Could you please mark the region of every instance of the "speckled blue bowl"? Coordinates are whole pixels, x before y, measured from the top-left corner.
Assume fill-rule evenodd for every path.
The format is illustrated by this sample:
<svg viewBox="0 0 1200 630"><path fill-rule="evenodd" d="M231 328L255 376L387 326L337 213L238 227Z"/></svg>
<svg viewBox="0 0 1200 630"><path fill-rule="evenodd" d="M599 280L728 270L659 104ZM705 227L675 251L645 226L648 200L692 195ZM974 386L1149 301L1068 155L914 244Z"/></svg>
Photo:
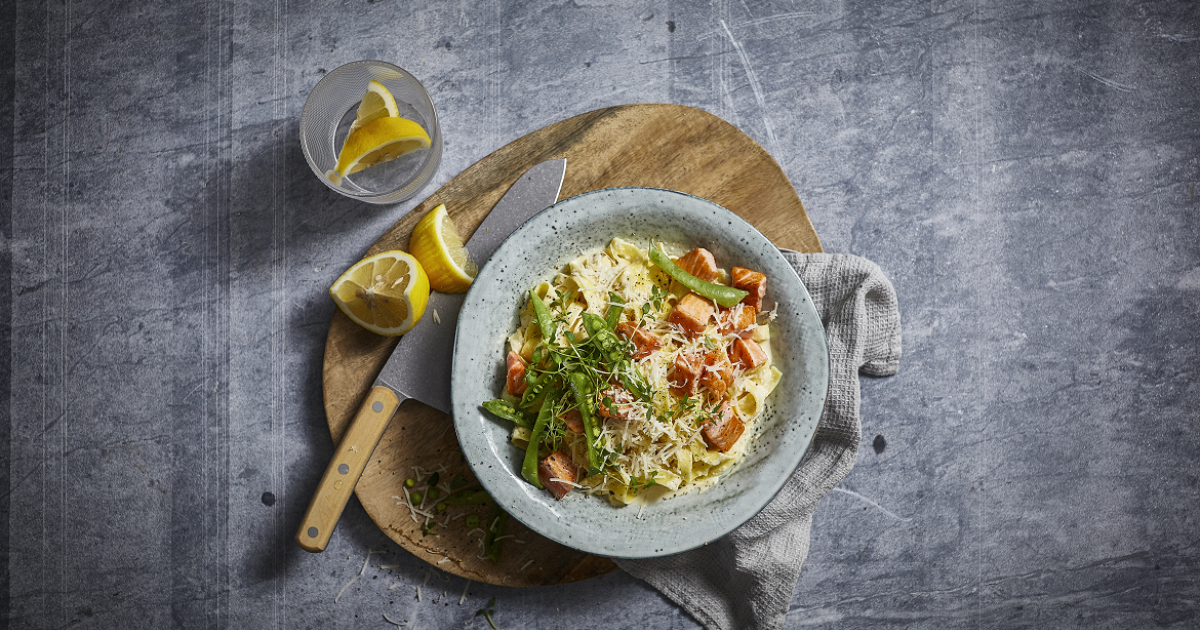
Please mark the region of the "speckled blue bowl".
<svg viewBox="0 0 1200 630"><path fill-rule="evenodd" d="M707 200L673 191L649 188L615 188L595 191L567 199L539 213L512 234L486 262L465 299L458 324L452 372L452 409L455 427L463 451L484 488L515 518L552 541L592 554L622 558L648 558L679 553L717 539L756 515L778 492L807 451L825 403L829 376L828 352L823 328L809 294L795 272L768 239L737 215ZM759 270L768 276L768 298L778 302L778 318L772 331L772 348L783 377L759 421L756 441L745 457L713 487L645 506L639 518L637 506L615 508L602 498L574 492L560 501L524 481L519 474L523 453L509 442L510 425L485 414L480 403L498 397L505 383L506 338L517 325L519 309L529 288L550 277L581 252L603 247L616 235L633 242L659 241L710 249L721 267L737 265Z"/></svg>

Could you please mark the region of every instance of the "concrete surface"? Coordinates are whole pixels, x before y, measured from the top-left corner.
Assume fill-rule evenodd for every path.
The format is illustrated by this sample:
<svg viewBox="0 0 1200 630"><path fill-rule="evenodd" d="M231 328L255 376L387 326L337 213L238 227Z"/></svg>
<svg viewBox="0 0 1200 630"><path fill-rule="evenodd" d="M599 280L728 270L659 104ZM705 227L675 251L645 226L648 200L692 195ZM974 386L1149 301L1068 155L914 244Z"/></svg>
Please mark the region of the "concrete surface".
<svg viewBox="0 0 1200 630"><path fill-rule="evenodd" d="M736 124L774 155L798 190L828 251L859 254L879 263L899 289L906 350L899 376L863 382L864 448L856 469L817 512L811 550L788 614L788 628L1200 628L1200 437L1197 433L1200 279L1200 5L1182 2L830 2L723 0L414 3L395 0L52 3L0 1L0 227L3 231L0 462L8 483L0 499L0 627L23 628L389 628L382 615L426 628L486 627L473 613L493 597L499 628L695 628L697 623L645 585L622 573L563 587L521 590L479 585L448 577L395 547L352 502L326 554L307 555L290 538L331 449L322 410L320 374L325 331L334 308L325 288L416 201L381 209L337 197L308 171L297 141L297 121L307 92L328 70L353 60L378 57L408 68L431 88L444 124L446 157L431 190L504 143L558 119L610 104L664 101L704 108ZM387 550L337 602L336 593L362 566L368 550Z"/></svg>

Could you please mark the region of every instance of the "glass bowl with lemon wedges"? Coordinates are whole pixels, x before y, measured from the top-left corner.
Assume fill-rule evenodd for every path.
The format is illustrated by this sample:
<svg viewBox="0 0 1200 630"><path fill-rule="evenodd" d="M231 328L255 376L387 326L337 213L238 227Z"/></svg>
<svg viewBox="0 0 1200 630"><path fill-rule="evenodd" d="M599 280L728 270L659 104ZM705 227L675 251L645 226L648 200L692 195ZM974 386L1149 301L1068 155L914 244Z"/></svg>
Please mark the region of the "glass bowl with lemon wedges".
<svg viewBox="0 0 1200 630"><path fill-rule="evenodd" d="M413 197L432 179L440 164L442 153L442 136L435 106L422 84L406 70L386 62L367 60L344 65L329 73L314 86L305 103L300 122L300 140L308 165L326 185L345 196L375 204L397 203Z"/></svg>

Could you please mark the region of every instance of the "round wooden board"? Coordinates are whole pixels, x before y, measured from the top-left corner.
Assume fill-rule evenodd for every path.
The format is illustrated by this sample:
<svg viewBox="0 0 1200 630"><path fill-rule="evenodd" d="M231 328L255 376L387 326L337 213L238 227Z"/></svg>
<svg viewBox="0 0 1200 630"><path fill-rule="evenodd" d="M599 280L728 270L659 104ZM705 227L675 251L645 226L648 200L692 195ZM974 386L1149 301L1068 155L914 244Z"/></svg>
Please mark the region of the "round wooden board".
<svg viewBox="0 0 1200 630"><path fill-rule="evenodd" d="M806 252L821 252L820 241L796 192L776 162L756 142L730 124L702 110L671 104L634 104L596 110L549 125L512 142L463 171L390 228L367 253L407 248L410 231L421 216L443 202L464 237L469 236L517 178L533 165L549 159L568 159L560 200L595 189L623 186L659 187L684 192L713 201L745 218L779 246ZM471 580L509 586L536 586L567 583L602 575L617 568L610 559L592 556L550 542L510 518L507 531L517 539L507 539L499 564L481 558L480 531L470 534L460 519L425 536L405 505L396 505L403 481L414 476L413 466L432 470L444 464L451 476L459 472L474 481L468 466L462 461L451 417L413 400L404 403L390 423L355 489L357 496L374 522L399 545L442 570ZM339 441L360 403L395 346L396 339L377 336L355 325L341 311L335 311L326 342L323 385L326 413L333 441ZM485 517L487 508L469 508Z"/></svg>

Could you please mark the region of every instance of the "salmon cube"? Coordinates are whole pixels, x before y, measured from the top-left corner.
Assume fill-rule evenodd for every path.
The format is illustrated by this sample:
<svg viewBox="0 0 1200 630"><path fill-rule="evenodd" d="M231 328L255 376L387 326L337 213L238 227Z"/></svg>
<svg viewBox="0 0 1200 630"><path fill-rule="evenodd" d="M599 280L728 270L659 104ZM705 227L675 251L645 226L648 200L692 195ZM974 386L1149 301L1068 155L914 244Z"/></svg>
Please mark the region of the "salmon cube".
<svg viewBox="0 0 1200 630"><path fill-rule="evenodd" d="M627 422L633 419L637 413L637 409L634 403L636 399L630 392L623 388L614 386L600 392L597 398L597 413L602 417Z"/></svg>
<svg viewBox="0 0 1200 630"><path fill-rule="evenodd" d="M730 450L742 435L745 429L744 425L737 416L732 401L727 401L721 405L717 415L704 424L701 432L703 438L710 450L717 450L723 452Z"/></svg>
<svg viewBox="0 0 1200 630"><path fill-rule="evenodd" d="M564 414L562 418L571 432L577 434L583 434L584 428L581 412L577 409L572 409Z"/></svg>
<svg viewBox="0 0 1200 630"><path fill-rule="evenodd" d="M755 311L761 311L766 291L766 283L767 279L764 274L749 269L738 267L732 267L731 276L734 287L748 291L749 295L742 300L743 303L754 307Z"/></svg>
<svg viewBox="0 0 1200 630"><path fill-rule="evenodd" d="M717 316L719 324L719 332L723 335L737 334L741 338L749 338L753 333L753 327L756 323L757 310L749 304L740 303L728 309L719 309Z"/></svg>
<svg viewBox="0 0 1200 630"><path fill-rule="evenodd" d="M694 336L703 332L706 328L710 319L716 311L712 303L700 297L694 293L688 293L678 303L667 320L681 327L690 336Z"/></svg>
<svg viewBox="0 0 1200 630"><path fill-rule="evenodd" d="M575 466L569 454L560 450L553 453L541 461L538 467L538 476L543 486L551 492L556 499L561 499L573 489L573 484L576 480Z"/></svg>
<svg viewBox="0 0 1200 630"><path fill-rule="evenodd" d="M673 367L668 376L668 383L672 394L678 397L694 395L697 391L699 383L699 377L703 368L702 358L696 354L681 354L677 356Z"/></svg>
<svg viewBox="0 0 1200 630"><path fill-rule="evenodd" d="M721 352L709 352L704 355L704 367L700 383L711 392L718 399L722 397L734 381L733 367L725 354Z"/></svg>
<svg viewBox="0 0 1200 630"><path fill-rule="evenodd" d="M617 326L616 333L625 340L632 341L635 347L633 355L633 360L640 360L648 356L653 352L661 348L662 344L660 339L655 335L647 330L641 328L631 322L622 322Z"/></svg>
<svg viewBox="0 0 1200 630"><path fill-rule="evenodd" d="M752 370L764 364L767 360L767 356L765 352L759 344L751 340L739 338L734 340L730 347L730 359L736 364L740 366L747 371Z"/></svg>
<svg viewBox="0 0 1200 630"><path fill-rule="evenodd" d="M515 396L520 396L525 392L527 385L525 377L527 365L522 357L514 351L510 350L507 356L507 388L509 393Z"/></svg>
<svg viewBox="0 0 1200 630"><path fill-rule="evenodd" d="M702 248L696 248L675 261L678 266L693 276L708 282L713 282L718 276L718 271L713 254L709 250Z"/></svg>

